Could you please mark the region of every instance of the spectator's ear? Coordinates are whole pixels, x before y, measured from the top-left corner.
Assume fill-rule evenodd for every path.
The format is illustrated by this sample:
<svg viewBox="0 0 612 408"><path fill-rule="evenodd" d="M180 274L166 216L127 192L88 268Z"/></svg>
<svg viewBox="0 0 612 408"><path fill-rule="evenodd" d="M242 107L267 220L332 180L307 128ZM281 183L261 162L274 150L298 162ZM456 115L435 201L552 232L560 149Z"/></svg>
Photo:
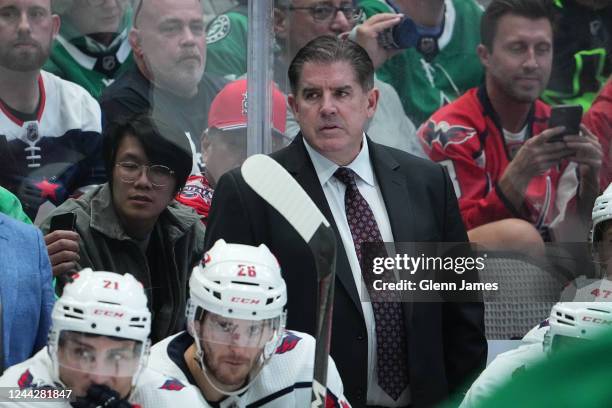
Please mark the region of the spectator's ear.
<svg viewBox="0 0 612 408"><path fill-rule="evenodd" d="M143 54L141 42L141 38L140 34L139 29L135 28L130 29L129 38L129 43L135 55L136 56L141 59L143 58Z"/></svg>
<svg viewBox="0 0 612 408"><path fill-rule="evenodd" d="M289 26L290 22L287 13L278 8L274 8L274 31L277 38L286 39L288 35Z"/></svg>
<svg viewBox="0 0 612 408"><path fill-rule="evenodd" d="M477 54L481 62L481 63L485 69L489 67L489 61L490 53L488 49L485 45L481 44L480 43L477 47Z"/></svg>
<svg viewBox="0 0 612 408"><path fill-rule="evenodd" d="M51 17L52 19L53 30L52 33L54 40L55 38L59 32L59 31L61 24L61 20L59 16L60 15L54 14L53 13Z"/></svg>

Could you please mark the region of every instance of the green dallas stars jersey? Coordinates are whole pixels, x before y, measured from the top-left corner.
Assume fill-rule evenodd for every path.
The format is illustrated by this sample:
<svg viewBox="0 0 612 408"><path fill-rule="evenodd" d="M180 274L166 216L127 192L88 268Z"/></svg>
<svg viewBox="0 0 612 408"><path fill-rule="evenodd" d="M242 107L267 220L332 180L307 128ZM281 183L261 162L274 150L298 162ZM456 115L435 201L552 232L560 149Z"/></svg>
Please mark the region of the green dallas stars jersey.
<svg viewBox="0 0 612 408"><path fill-rule="evenodd" d="M83 36L67 21L63 21L60 31L53 44L50 57L44 65L43 70L53 73L64 79L75 83L86 89L98 101L104 89L133 64L133 60L128 38L132 13L129 9L125 14L122 21L120 31L110 46L105 47L88 37Z"/></svg>
<svg viewBox="0 0 612 408"><path fill-rule="evenodd" d="M407 49L390 59L377 70L377 76L394 87L400 96L405 112L417 127L439 108L457 98L467 90L480 84L483 77L483 70L476 53L476 48L480 41L479 28L482 9L474 0L445 0L445 20L443 33L439 39L440 52L430 63L426 62L422 55L414 48ZM360 0L359 4L364 10L367 17L384 12L393 12L389 6L380 0Z"/></svg>
<svg viewBox="0 0 612 408"><path fill-rule="evenodd" d="M247 41L248 31L247 24L248 20L246 7L240 6L224 14L219 15L209 24L207 32L207 47L206 72L219 76L226 76L231 75L238 77L247 72Z"/></svg>

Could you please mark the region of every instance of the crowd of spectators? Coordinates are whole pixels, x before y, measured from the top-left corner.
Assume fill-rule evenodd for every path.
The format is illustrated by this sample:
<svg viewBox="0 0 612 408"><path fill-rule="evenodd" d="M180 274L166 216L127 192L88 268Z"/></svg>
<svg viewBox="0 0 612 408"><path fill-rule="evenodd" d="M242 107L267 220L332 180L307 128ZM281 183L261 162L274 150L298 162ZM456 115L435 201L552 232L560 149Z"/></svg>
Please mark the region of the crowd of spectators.
<svg viewBox="0 0 612 408"><path fill-rule="evenodd" d="M271 124L272 156L301 184L333 226L339 252L331 350L344 384L344 395L353 406L428 406L462 391L484 365L486 349L482 304L411 304L382 310L361 297L361 239L353 226L373 220L374 230L361 231L376 241L469 241L485 248L542 256L548 243L587 242L596 199L612 181L612 0L274 0L272 23ZM247 158L248 88L247 75L248 1L227 1L231 7L217 15L204 15L203 0L0 0L0 347L0 369L25 361L46 345L53 303L76 273L85 268L134 276L143 286L152 325L146 337L155 343L185 330L191 272L218 239L249 245L266 244L280 263L287 288L289 310L287 328L315 334L317 292L313 261L308 249L275 210L259 202L236 169ZM378 328L391 323L404 363L393 369L399 379L393 392L384 381L380 361L388 361ZM584 114L577 133L550 124L551 112L559 106L577 105ZM368 218L352 221L353 211L365 211Z"/></svg>

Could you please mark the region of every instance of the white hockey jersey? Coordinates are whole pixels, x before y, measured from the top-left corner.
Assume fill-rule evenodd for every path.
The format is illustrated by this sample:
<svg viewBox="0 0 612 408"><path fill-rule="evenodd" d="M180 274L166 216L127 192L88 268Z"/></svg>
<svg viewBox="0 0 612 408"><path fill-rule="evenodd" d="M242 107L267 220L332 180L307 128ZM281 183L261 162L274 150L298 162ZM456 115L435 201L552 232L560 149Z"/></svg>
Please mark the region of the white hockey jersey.
<svg viewBox="0 0 612 408"><path fill-rule="evenodd" d="M515 349L499 354L485 369L471 386L461 404L459 408L467 408L481 406L482 401L501 388L515 376L519 375L524 371L541 361L546 357L543 344L545 335L549 329L548 319L531 329L523 339L524 344Z"/></svg>
<svg viewBox="0 0 612 408"><path fill-rule="evenodd" d="M605 279L598 279L588 278L585 276L580 276L568 284L562 291L560 301L568 302L572 301L577 302L612 302L612 281Z"/></svg>
<svg viewBox="0 0 612 408"><path fill-rule="evenodd" d="M8 399L10 390L41 389L55 389L60 390L65 389L64 385L54 381L53 366L46 346L31 358L21 363L8 368L0 378L0 389L3 394L0 399L0 407L5 408L71 408L69 400L65 399L52 400L48 399L27 400L23 399ZM177 379L165 377L159 373L146 367L139 376L137 382L128 399L134 408L168 408L181 407L185 408L197 406L197 401L200 393L193 387L185 387Z"/></svg>
<svg viewBox="0 0 612 408"><path fill-rule="evenodd" d="M38 204L30 208L29 203L38 201L25 198L27 187L35 187L34 191L39 195L42 203L49 201L55 206L59 205L79 188L103 183L106 179L102 156L101 115L99 104L81 87L42 70L38 80L40 99L38 108L31 120L25 121L16 116L15 112L0 100L0 185L11 191L21 199L29 216L33 219L38 209Z"/></svg>
<svg viewBox="0 0 612 408"><path fill-rule="evenodd" d="M295 331L286 331L279 347L254 381L244 393L238 396L230 396L217 403L207 401L200 392L199 407L229 408L258 407L272 408L310 407L311 389L314 363L315 341L313 337L307 334ZM195 380L191 374L184 360L184 353L193 343L193 338L185 331L163 340L152 347L149 363L149 367L162 373L163 375L176 378L180 381L189 383L197 387ZM328 367L327 380L328 392L325 408L346 408L350 407L343 394L343 386L335 364L330 356Z"/></svg>

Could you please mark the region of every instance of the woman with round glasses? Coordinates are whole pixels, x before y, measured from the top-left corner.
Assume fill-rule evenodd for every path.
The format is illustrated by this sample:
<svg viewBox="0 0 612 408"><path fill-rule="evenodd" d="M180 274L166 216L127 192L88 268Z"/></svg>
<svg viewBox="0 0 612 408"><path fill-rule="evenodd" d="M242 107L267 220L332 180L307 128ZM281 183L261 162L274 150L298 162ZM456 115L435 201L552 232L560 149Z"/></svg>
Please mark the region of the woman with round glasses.
<svg viewBox="0 0 612 408"><path fill-rule="evenodd" d="M183 186L191 171L192 158L189 143L184 133L147 116L138 116L126 122L111 125L105 135L104 160L109 182L95 188L77 199L70 199L52 212L42 225L54 275L63 276L84 267L116 271L120 273L132 273L146 288L153 315L152 339L156 341L183 329L188 278L190 271L203 255L204 229L197 214L172 199ZM51 220L56 215L75 213L76 219L74 231L62 230L50 231Z"/></svg>

